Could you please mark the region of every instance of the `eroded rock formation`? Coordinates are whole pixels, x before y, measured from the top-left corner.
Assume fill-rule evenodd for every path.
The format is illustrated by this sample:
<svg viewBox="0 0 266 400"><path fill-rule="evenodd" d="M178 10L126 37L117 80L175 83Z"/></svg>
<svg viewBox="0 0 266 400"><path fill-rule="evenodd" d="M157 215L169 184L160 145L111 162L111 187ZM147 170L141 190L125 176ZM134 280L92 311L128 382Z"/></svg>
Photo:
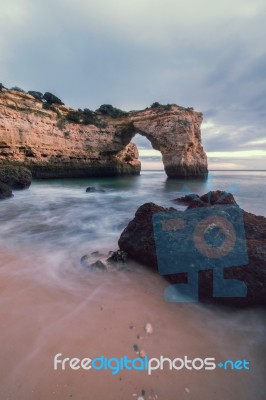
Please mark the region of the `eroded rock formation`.
<svg viewBox="0 0 266 400"><path fill-rule="evenodd" d="M266 306L266 253L265 249L266 231L266 217L255 215L242 210L247 247L248 257L248 265L241 265L224 268L224 279L236 279L245 282L247 289L247 297L213 297L213 273L212 269L206 270L199 271L199 300L204 301L233 306ZM120 250L125 252L133 259L157 271L158 271L158 265L154 235L152 219L153 214L164 212L170 212L176 210L173 208L167 209L153 203L147 203L139 207L133 220L128 225L122 233L118 242ZM191 195L184 199L189 205L189 209L200 207L219 207L226 204L238 207L233 195L225 192L217 191L212 192L200 197L195 201L195 195ZM164 276L173 284L186 283L188 274L186 272Z"/></svg>
<svg viewBox="0 0 266 400"><path fill-rule="evenodd" d="M200 128L202 120L202 114L190 108L184 108L176 105L153 107L143 110L124 113L115 118L100 111L93 114L92 124L88 119L86 124L75 121L76 111L62 104L46 105L41 95L33 97L30 93L2 88L0 92L0 164L22 165L28 167L35 178L82 177L95 176L112 176L124 174L139 174L141 166L138 156L138 151L136 147L131 141L137 132L149 139L153 148L161 152L166 174L170 177L205 177L207 172L207 158L202 146Z"/></svg>

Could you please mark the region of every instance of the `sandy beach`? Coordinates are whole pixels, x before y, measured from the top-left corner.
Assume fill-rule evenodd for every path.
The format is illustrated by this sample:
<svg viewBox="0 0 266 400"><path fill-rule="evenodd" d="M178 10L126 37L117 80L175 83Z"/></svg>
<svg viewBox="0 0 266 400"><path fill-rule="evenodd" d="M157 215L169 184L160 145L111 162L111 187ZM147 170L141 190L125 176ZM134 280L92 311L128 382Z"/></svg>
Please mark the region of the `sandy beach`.
<svg viewBox="0 0 266 400"><path fill-rule="evenodd" d="M249 399L253 396L262 400L265 392L265 363L263 355L265 351L265 313L258 311L245 311L231 312L194 304L182 304L166 303L163 299L163 290L167 283L160 277L131 262L127 266L128 270L108 272L88 272L75 263L70 254L59 253L52 255L44 251L18 248L16 254L7 251L1 254L1 331L0 338L2 346L1 369L1 400L59 399L133 399L145 392L145 399L222 399ZM96 357L102 355L109 357L136 357L136 346L150 357L181 357L185 355L204 358L210 356L219 359L232 359L247 358L253 368L249 371L194 371L156 370L149 377L146 371L122 371L115 375L109 371L74 371L70 369L63 371L53 369L53 359L56 353L62 353L64 357ZM144 328L147 321L153 326L153 333L148 335Z"/></svg>

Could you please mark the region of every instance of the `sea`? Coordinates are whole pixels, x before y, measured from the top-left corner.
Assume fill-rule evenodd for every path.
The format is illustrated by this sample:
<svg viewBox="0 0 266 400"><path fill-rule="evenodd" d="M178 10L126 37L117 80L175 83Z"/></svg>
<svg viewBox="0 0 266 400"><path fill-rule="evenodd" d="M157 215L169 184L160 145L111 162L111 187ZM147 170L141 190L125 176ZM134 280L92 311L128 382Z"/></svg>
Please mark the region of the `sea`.
<svg viewBox="0 0 266 400"><path fill-rule="evenodd" d="M173 400L181 399L214 400L264 400L266 391L266 322L266 312L262 309L234 310L194 303L170 303L164 301L163 292L167 284L161 276L133 261L129 261L121 268L114 268L108 271L93 271L84 267L80 260L85 254L89 263L107 259L110 251L118 250L118 239L140 205L150 201L162 206L185 210L184 206L172 200L189 193L204 194L211 190L225 190L232 193L241 208L254 214L266 216L266 171L210 171L207 180L169 180L163 171L146 171L137 176L33 181L29 190L14 191L14 197L0 202L0 284L1 296L0 337L1 349L0 372L0 398L4 400L58 399L99 400L106 399L123 400L135 398ZM144 371L121 370L115 376L109 371L54 370L53 357L60 352L65 357L136 357L140 350L150 357L214 357L222 362L228 359L250 361L250 370L232 370L198 371L159 369L149 375ZM146 323L151 324L153 332L149 336L145 330ZM88 185L105 191L86 192Z"/></svg>

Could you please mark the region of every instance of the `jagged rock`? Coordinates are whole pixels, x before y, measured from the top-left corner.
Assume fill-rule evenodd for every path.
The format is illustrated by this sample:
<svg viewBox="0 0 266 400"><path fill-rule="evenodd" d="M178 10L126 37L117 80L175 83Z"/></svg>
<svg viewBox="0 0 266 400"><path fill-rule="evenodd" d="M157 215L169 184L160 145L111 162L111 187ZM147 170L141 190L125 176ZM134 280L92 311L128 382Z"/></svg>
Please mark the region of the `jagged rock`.
<svg viewBox="0 0 266 400"><path fill-rule="evenodd" d="M97 261L91 264L90 267L91 268L97 270L105 270L103 271L107 270L107 265L101 260L97 260Z"/></svg>
<svg viewBox="0 0 266 400"><path fill-rule="evenodd" d="M0 181L0 200L12 197L13 196L12 191L10 187L4 183Z"/></svg>
<svg viewBox="0 0 266 400"><path fill-rule="evenodd" d="M227 192L216 190L218 191L211 191L207 193L200 197L199 195L195 194L189 194L179 198L172 200L177 203L182 203L188 205L189 210L190 209L192 208L207 207L210 205L224 205L228 204L235 205L237 204L232 194Z"/></svg>
<svg viewBox="0 0 266 400"><path fill-rule="evenodd" d="M12 189L24 189L28 188L31 184L32 176L30 171L26 168L17 166L7 165L0 165L0 181L6 184L7 185Z"/></svg>
<svg viewBox="0 0 266 400"><path fill-rule="evenodd" d="M75 110L63 106L61 100L48 92L42 97L50 106L43 109L43 103L26 93L8 90L2 90L0 94L0 142L6 142L8 147L0 150L0 163L7 163L26 166L31 170L34 178L51 178L103 176L114 176L126 174L139 174L141 167L136 146L131 141L138 132L151 142L153 148L161 152L166 175L171 178L179 178L205 177L207 173L207 158L202 146L200 128L202 120L202 114L190 108L185 108L174 104L165 106L151 107L141 111L119 112L114 108L104 108L105 113L99 112L95 114L98 118L89 118L89 125L84 125L83 116L78 124L67 120L67 115ZM23 149L28 148L27 153Z"/></svg>
<svg viewBox="0 0 266 400"><path fill-rule="evenodd" d="M196 198L193 199L188 206L189 209L199 207L205 207L211 205L235 205L237 204L232 194L224 191L220 191L219 190L215 191L211 191L205 194L198 199Z"/></svg>
<svg viewBox="0 0 266 400"><path fill-rule="evenodd" d="M82 266L83 267L90 270L107 270L107 265L104 261L100 259L95 261L96 262L90 262L90 259L88 255L81 256L80 263Z"/></svg>
<svg viewBox="0 0 266 400"><path fill-rule="evenodd" d="M212 270L199 271L199 297L201 301L209 301L214 303L238 306L243 306L266 305L266 218L243 211L243 217L247 247L249 261L248 265L224 268L224 279L238 279L245 282L248 290L247 297L239 298L214 298L212 294ZM153 231L152 214L160 212L169 212L176 209L167 209L159 206L153 203L147 203L138 208L134 218L128 225L122 233L118 242L120 250L126 251L130 257L157 271L158 269L155 243ZM207 193L199 199L207 207L209 206L216 207L226 204L231 204L236 205L233 195L219 191ZM187 273L166 275L166 278L172 283L187 283ZM196 201L192 200L189 207L199 207Z"/></svg>
<svg viewBox="0 0 266 400"><path fill-rule="evenodd" d="M108 261L121 262L126 262L128 257L128 255L125 251L119 250L116 251L111 253L110 257L106 260Z"/></svg>
<svg viewBox="0 0 266 400"><path fill-rule="evenodd" d="M200 199L199 195L195 194L191 193L193 194L189 194L176 199L171 200L176 203L186 204L187 205L191 203L191 202L197 200L195 201L199 201Z"/></svg>

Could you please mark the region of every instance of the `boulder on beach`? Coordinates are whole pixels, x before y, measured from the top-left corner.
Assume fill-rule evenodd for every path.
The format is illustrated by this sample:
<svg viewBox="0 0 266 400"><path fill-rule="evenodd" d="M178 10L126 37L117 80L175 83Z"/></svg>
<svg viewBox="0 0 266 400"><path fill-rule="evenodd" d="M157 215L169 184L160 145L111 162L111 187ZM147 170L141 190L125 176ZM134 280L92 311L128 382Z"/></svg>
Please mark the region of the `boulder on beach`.
<svg viewBox="0 0 266 400"><path fill-rule="evenodd" d="M0 181L0 200L1 200L12 197L13 196L12 191L10 187L4 183Z"/></svg>
<svg viewBox="0 0 266 400"><path fill-rule="evenodd" d="M10 187L12 189L25 189L27 188L31 185L32 175L30 170L24 167L19 166L7 165L0 165L0 181L4 183Z"/></svg>
<svg viewBox="0 0 266 400"><path fill-rule="evenodd" d="M211 269L199 271L199 301L208 302L236 306L266 306L266 218L262 216L258 216L242 210L248 257L248 264L228 267L223 269L224 274L223 279L234 279L242 281L247 285L247 297L213 297L213 272ZM128 225L122 233L118 242L120 250L127 252L131 258L157 271L158 271L158 265L152 219L154 214L158 213L176 211L174 208L165 208L153 203L147 203L138 208L134 218ZM229 204L239 209L233 195L220 191L210 192L198 198L201 200L192 198L187 210L183 211L185 213L194 208L201 207L210 207L214 208ZM166 279L173 283L187 283L188 273L182 273L165 275Z"/></svg>

